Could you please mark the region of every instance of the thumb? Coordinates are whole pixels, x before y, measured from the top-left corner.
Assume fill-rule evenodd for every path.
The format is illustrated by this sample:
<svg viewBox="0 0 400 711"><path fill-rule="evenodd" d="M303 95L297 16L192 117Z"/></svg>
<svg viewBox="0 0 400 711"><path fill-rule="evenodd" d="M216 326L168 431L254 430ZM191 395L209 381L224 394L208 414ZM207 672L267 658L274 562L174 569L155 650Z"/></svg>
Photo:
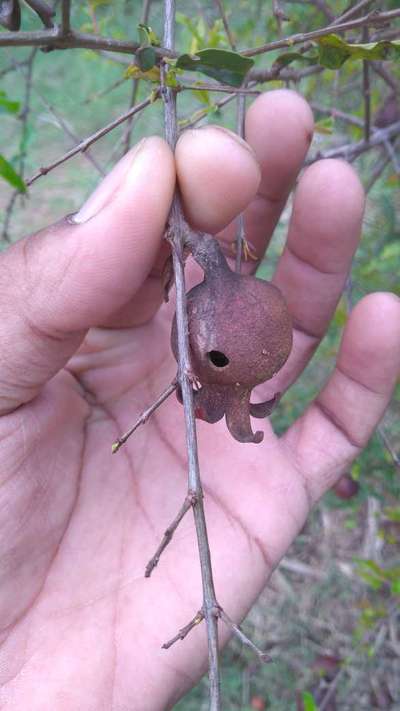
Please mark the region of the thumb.
<svg viewBox="0 0 400 711"><path fill-rule="evenodd" d="M162 239L175 185L175 170L173 156L167 144L157 136L143 140L119 162L77 214L15 244L0 257L0 414L6 414L34 397L42 385L64 365L78 347L88 329L105 321L133 297L150 271Z"/></svg>

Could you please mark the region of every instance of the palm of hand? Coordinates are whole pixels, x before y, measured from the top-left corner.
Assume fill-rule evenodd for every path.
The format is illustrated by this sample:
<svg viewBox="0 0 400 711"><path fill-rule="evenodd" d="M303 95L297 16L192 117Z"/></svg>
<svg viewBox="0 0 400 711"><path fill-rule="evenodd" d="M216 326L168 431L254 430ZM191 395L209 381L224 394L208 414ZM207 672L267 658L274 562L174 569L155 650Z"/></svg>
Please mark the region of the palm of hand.
<svg viewBox="0 0 400 711"><path fill-rule="evenodd" d="M162 313L155 321L134 331L93 331L65 372L60 373L33 403L9 417L18 420L21 443L14 441L9 466L18 468L26 484L15 492L14 507L19 521L25 520L14 536L13 547L20 573L12 578L1 618L7 621L5 648L16 641L23 650L25 671L44 665L56 679L67 664L72 682L69 702L72 708L113 708L109 699L133 682L146 690L156 668L157 678L170 682L171 670L179 677L180 691L204 669L206 651L203 635L196 632L177 650L161 651L161 645L189 620L201 605L201 592L194 534L190 517L185 521L151 579L143 579L144 567L186 495L186 471L181 406L171 397L115 458L111 454L110 444L128 423L160 390L161 381L176 367L169 350L169 313ZM236 617L245 613L287 543L287 539L303 522L307 507L304 486L272 434L250 454L231 439L224 425L200 425L200 445L213 559L221 603ZM279 519L288 521L289 527L266 546L266 529ZM8 685L10 691L19 682L20 668ZM286 496L289 489L296 502L295 512ZM124 679L127 669L135 669L135 677ZM46 699L52 699L51 683L46 689Z"/></svg>
<svg viewBox="0 0 400 711"><path fill-rule="evenodd" d="M115 457L110 445L175 377L176 366L169 349L170 312L165 306L157 313L160 296L160 279L146 278L156 260L174 187L175 166L166 145L152 138L134 161L129 154L105 181L106 191L91 197L74 226L63 223L4 255L1 277L0 398L1 514L1 700L8 711L56 709L61 711L127 709L146 711L169 708L206 668L205 628L196 627L185 641L164 652L160 646L193 617L202 603L199 567L192 518L188 513L149 581L143 570L186 495L186 452L182 408L171 396ZM369 437L386 406L399 369L400 324L398 299L390 295L371 295L358 304L348 321L335 371L315 402L279 441L265 422L266 437L260 445L241 445L230 438L224 423L198 425L200 461L218 602L238 621L255 599L271 571L304 522L310 506L339 477ZM259 98L251 107L245 129L261 167L245 147L215 128L185 134L176 147L176 166L188 218L202 229L216 232L246 206L247 235L261 256L307 150L311 116L299 97L283 90ZM359 232L363 203L359 182L342 162L327 161L310 168L301 180L296 195L287 243L274 279L286 296L295 324L293 352L271 389L268 383L258 394L263 401L286 389L299 375L323 336L342 290ZM78 351L83 335L95 324L132 326L136 328L90 330Z"/></svg>

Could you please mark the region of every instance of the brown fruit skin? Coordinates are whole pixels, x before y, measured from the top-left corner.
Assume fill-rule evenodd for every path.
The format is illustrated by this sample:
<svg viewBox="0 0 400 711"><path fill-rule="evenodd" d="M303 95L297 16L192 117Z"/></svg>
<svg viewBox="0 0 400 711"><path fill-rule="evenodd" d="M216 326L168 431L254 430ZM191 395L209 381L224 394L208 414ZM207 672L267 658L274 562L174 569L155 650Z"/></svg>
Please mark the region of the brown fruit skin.
<svg viewBox="0 0 400 711"><path fill-rule="evenodd" d="M358 482L353 479L350 474L345 474L337 482L332 489L333 493L339 498L343 500L348 500L354 497L358 494L359 490L359 486Z"/></svg>
<svg viewBox="0 0 400 711"><path fill-rule="evenodd" d="M250 417L263 418L269 416L281 393L275 393L273 398L261 403L251 403L251 394L253 387L273 377L287 360L292 346L292 328L290 316L284 298L278 289L269 283L251 276L240 275L231 271L216 240L209 235L202 234L191 240L190 244L192 255L204 271L204 281L187 293L188 335L192 376L196 386L193 390L195 416L212 424L225 417L228 429L236 441L258 444L263 440L263 431L253 432ZM175 357L178 362L178 347L176 316L172 324L171 345Z"/></svg>
<svg viewBox="0 0 400 711"><path fill-rule="evenodd" d="M253 387L273 377L286 362L292 347L292 328L291 319L284 299L280 291L270 283L251 276L236 275L228 267L216 274L208 275L202 283L192 289L187 295L187 300L189 327L189 340L192 366L194 373L201 383L212 383L220 385L233 385L238 384L248 387ZM212 362L210 355L213 351L223 354L230 362L223 367L219 367ZM173 352L177 359L176 326L174 321L171 340Z"/></svg>

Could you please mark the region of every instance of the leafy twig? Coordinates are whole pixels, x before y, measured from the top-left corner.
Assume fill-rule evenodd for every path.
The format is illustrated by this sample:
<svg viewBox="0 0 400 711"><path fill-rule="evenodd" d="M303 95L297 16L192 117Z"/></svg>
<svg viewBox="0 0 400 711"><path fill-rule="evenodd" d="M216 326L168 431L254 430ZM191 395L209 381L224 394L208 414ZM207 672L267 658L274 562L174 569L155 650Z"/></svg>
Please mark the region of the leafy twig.
<svg viewBox="0 0 400 711"><path fill-rule="evenodd" d="M298 44L322 37L332 33L333 25L331 25L320 29L308 32L295 34L288 37L265 44L259 47L249 49L241 52L242 56L255 56L286 47L291 47ZM340 32L367 26L375 26L381 24L387 23L400 16L400 8L386 12L378 13L370 13L363 17L335 24L335 32Z"/></svg>
<svg viewBox="0 0 400 711"><path fill-rule="evenodd" d="M33 70L35 58L37 54L38 49L34 48L31 52L26 62L25 85L25 91L22 109L20 114L21 124L20 140L19 161L18 171L21 178L24 178L26 155L26 141L28 122L30 111L32 84ZM17 188L12 194L5 210L4 223L2 233L2 238L6 241L11 241L8 233L17 197L21 194ZM17 68L24 72L19 65Z"/></svg>

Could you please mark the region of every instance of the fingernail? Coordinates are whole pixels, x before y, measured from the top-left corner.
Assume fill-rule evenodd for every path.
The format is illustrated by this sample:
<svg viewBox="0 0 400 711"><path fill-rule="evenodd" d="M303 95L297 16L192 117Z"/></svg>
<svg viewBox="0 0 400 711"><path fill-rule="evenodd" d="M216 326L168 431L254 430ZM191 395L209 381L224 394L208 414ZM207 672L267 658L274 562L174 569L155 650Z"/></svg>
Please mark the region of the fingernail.
<svg viewBox="0 0 400 711"><path fill-rule="evenodd" d="M242 138L234 132L224 127L217 125L211 124L198 128L200 129L194 129L198 131L216 130L224 134L233 140L251 153L255 158L255 153L250 145Z"/></svg>
<svg viewBox="0 0 400 711"><path fill-rule="evenodd" d="M143 138L135 147L135 148L123 157L114 167L90 196L78 212L70 217L69 221L79 224L84 223L91 219L101 211L113 200L124 181L137 157L146 142L146 138Z"/></svg>

